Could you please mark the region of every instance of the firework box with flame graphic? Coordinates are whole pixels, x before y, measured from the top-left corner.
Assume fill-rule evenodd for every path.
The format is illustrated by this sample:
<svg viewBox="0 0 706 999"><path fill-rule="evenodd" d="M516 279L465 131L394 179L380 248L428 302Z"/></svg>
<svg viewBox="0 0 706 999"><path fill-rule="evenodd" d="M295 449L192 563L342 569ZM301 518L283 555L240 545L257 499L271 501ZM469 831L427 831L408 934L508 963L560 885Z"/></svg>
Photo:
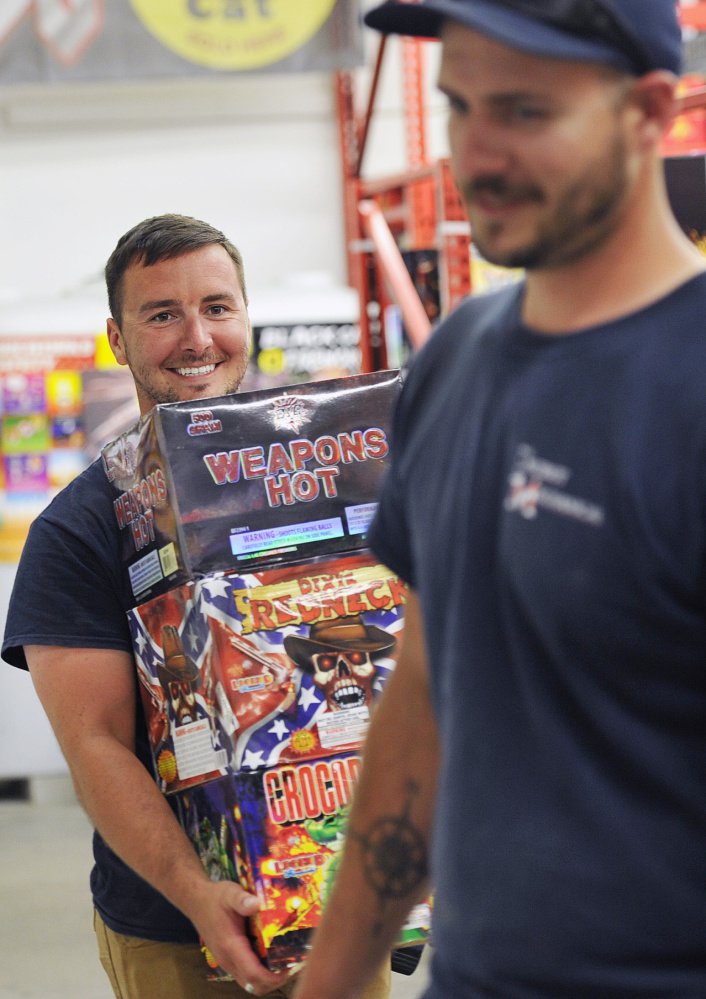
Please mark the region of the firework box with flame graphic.
<svg viewBox="0 0 706 999"><path fill-rule="evenodd" d="M197 577L366 548L366 531L374 512L379 482L387 463L392 410L402 384L398 371L385 371L199 400L158 405L132 428L102 450L102 461L114 494L113 508L120 537L123 563L130 579L135 606Z"/></svg>
<svg viewBox="0 0 706 999"><path fill-rule="evenodd" d="M254 947L265 964L273 971L296 968L308 955L313 931L319 923L334 881L345 834L349 802L361 764L357 753L343 753L321 759L276 766L265 770L226 777L179 793L178 804L182 824L195 846L211 879L233 879L259 898L262 910L249 921ZM405 945L424 942L429 932L430 904L415 906L403 931L401 941ZM213 979L227 977L206 951ZM410 869L415 867L415 856L408 856Z"/></svg>
<svg viewBox="0 0 706 999"><path fill-rule="evenodd" d="M244 574L219 574L179 586L127 612L157 780L164 793L171 793L226 775L265 769L277 764L304 761L359 748L365 736L371 711L394 665L403 624L406 587L395 574L366 550L335 557L315 559Z"/></svg>

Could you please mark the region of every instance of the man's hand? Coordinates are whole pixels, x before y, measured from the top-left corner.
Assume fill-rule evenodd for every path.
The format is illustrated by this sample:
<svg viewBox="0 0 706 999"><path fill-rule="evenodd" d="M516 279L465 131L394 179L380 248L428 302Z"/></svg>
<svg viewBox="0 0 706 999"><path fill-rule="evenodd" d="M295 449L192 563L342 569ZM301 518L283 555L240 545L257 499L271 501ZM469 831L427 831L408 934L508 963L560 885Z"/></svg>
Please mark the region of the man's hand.
<svg viewBox="0 0 706 999"><path fill-rule="evenodd" d="M135 702L135 668L130 654L108 650L29 646L25 650L33 681L67 760L80 801L106 842L133 870L156 888L190 919L219 964L254 995L264 995L281 985L287 974L272 974L259 960L246 933L246 918L259 909L259 901L234 882L210 882L195 850L151 776L134 753Z"/></svg>
<svg viewBox="0 0 706 999"><path fill-rule="evenodd" d="M257 898L243 890L238 884L229 881L209 882L203 893L197 910L189 913L205 944L221 968L233 976L240 986L257 996L265 996L282 985L290 976L288 972L274 973L265 968L253 950L246 928L246 920L260 909L260 904Z"/></svg>

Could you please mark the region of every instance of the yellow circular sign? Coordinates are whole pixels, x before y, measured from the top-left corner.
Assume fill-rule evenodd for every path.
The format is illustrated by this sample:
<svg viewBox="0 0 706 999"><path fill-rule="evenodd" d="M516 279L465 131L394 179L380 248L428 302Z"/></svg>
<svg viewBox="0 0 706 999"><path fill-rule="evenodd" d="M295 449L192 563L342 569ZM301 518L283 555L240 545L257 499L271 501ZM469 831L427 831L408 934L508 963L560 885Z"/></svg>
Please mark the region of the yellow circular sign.
<svg viewBox="0 0 706 999"><path fill-rule="evenodd" d="M285 368L285 356L284 351L279 348L268 348L259 352L257 361L259 369L265 374L274 375L282 373Z"/></svg>
<svg viewBox="0 0 706 999"><path fill-rule="evenodd" d="M330 15L336 0L306 0L305 4L292 0L131 0L133 9L146 28L165 46L190 62L220 70L245 70L258 68L279 61L303 46L321 27Z"/></svg>

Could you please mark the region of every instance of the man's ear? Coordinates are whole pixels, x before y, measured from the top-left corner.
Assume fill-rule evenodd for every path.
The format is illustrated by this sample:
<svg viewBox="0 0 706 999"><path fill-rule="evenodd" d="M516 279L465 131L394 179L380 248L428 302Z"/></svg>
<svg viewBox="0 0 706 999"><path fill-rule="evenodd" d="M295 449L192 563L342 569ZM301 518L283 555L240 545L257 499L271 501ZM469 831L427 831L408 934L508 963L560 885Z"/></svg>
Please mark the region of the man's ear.
<svg viewBox="0 0 706 999"><path fill-rule="evenodd" d="M638 126L640 139L646 146L650 145L655 146L659 145L672 122L677 108L676 91L678 80L675 75L665 70L655 70L637 79L631 90L632 104L641 112Z"/></svg>
<svg viewBox="0 0 706 999"><path fill-rule="evenodd" d="M123 365L128 365L127 356L124 347L123 338L119 327L113 318L108 318L106 332L111 350L118 364Z"/></svg>

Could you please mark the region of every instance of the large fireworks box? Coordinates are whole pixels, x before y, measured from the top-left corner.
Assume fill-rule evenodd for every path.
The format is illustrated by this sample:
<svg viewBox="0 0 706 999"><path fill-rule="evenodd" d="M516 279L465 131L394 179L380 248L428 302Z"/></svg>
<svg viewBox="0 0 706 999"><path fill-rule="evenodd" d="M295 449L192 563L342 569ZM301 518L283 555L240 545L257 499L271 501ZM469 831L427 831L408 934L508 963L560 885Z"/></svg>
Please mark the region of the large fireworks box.
<svg viewBox="0 0 706 999"><path fill-rule="evenodd" d="M315 560L243 574L221 574L184 584L128 612L128 617L158 785L167 794L221 777L331 755L361 746L371 710L396 660L396 648L402 631L406 588L402 581L368 551Z"/></svg>
<svg viewBox="0 0 706 999"><path fill-rule="evenodd" d="M261 909L249 922L254 947L265 964L273 971L295 968L307 957L312 937L333 886L343 844L349 803L361 763L357 754L351 753L236 775L200 785L178 795L182 825L193 842L212 880L233 879L259 898ZM430 905L415 906L404 928L400 942L408 945L422 943L429 934ZM210 960L212 978L228 977Z"/></svg>
<svg viewBox="0 0 706 999"><path fill-rule="evenodd" d="M387 371L193 401L158 405L136 425L102 450L102 460L114 493L114 511L121 539L122 561L129 575L135 606L200 576L366 548L366 531L374 513L379 481L388 461L391 414L402 383L398 371Z"/></svg>

